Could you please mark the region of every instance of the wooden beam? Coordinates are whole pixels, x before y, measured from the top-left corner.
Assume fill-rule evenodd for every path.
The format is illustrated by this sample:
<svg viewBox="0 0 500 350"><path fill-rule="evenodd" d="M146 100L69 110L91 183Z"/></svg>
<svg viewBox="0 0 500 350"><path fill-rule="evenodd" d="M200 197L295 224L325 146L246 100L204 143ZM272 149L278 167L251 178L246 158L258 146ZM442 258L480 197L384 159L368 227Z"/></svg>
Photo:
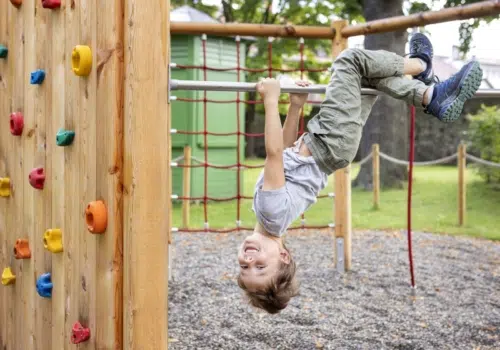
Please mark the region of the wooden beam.
<svg viewBox="0 0 500 350"><path fill-rule="evenodd" d="M379 144L372 144L372 169L373 175L372 173L373 181L373 209L379 209L380 193L380 161Z"/></svg>
<svg viewBox="0 0 500 350"><path fill-rule="evenodd" d="M435 11L424 12L405 16L397 16L368 22L356 25L351 25L343 28L341 33L343 37L349 37L370 34L395 31L403 30L409 28L451 21L490 16L494 16L500 13L500 0L494 0L492 1L485 1L469 5L453 7Z"/></svg>
<svg viewBox="0 0 500 350"><path fill-rule="evenodd" d="M458 147L458 222L459 226L464 226L466 219L466 145L462 142Z"/></svg>
<svg viewBox="0 0 500 350"><path fill-rule="evenodd" d="M171 209L169 181L169 163L165 153L169 148L170 137L169 130L170 109L168 108L167 87L170 58L170 44L169 23L170 1L145 1L139 6L137 0L125 0L125 34L124 39L125 85L124 128L124 279L124 350L137 349L147 349L164 350L168 348L168 234L170 225L168 213Z"/></svg>
<svg viewBox="0 0 500 350"><path fill-rule="evenodd" d="M336 35L332 28L325 26L308 26L286 25L261 24L239 23L224 23L186 22L172 22L170 25L170 32L173 34L182 34L199 35L204 34L222 36L239 36L268 37L286 37L323 39L331 39Z"/></svg>
<svg viewBox="0 0 500 350"><path fill-rule="evenodd" d="M493 16L500 13L500 0L491 0L463 6L459 6L435 11L424 12L406 16L397 16L344 27L341 33L343 37L349 37L377 33L402 30L413 27L465 19ZM266 24L234 23L176 22L171 22L171 34L210 35L227 36L280 37L287 37L323 39L333 39L336 33L331 27L323 26L278 25Z"/></svg>
<svg viewBox="0 0 500 350"><path fill-rule="evenodd" d="M351 167L349 164L347 167L337 170L334 174L334 181L335 203L334 207L335 227L335 240L342 237L344 246L344 267L347 272L351 267L351 186L350 173ZM348 22L344 20L332 22L332 26L338 34L335 37L332 41L332 58L335 59L348 46L347 39L340 35L342 28L346 27ZM339 257L335 253L336 265L339 263Z"/></svg>

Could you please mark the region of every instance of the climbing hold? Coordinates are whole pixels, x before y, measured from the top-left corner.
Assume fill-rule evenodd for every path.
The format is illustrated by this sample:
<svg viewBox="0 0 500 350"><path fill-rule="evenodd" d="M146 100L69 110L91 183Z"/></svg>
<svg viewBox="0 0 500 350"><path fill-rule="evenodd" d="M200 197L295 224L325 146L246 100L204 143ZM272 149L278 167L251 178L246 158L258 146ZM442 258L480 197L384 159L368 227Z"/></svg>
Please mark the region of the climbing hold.
<svg viewBox="0 0 500 350"><path fill-rule="evenodd" d="M30 82L32 84L40 84L44 81L45 77L45 71L40 69L31 73L31 77Z"/></svg>
<svg viewBox="0 0 500 350"><path fill-rule="evenodd" d="M6 46L0 44L0 58L7 58L8 54L8 50Z"/></svg>
<svg viewBox="0 0 500 350"><path fill-rule="evenodd" d="M10 0L10 1L12 4L13 5L16 7L20 7L22 3L22 0Z"/></svg>
<svg viewBox="0 0 500 350"><path fill-rule="evenodd" d="M71 145L73 141L75 136L75 132L73 131L66 130L62 129L59 129L56 136L56 144L59 146L66 146Z"/></svg>
<svg viewBox="0 0 500 350"><path fill-rule="evenodd" d="M0 178L0 197L9 197L10 195L10 178Z"/></svg>
<svg viewBox="0 0 500 350"><path fill-rule="evenodd" d="M58 8L61 6L61 1L59 0L42 0L42 7L45 8L53 9Z"/></svg>
<svg viewBox="0 0 500 350"><path fill-rule="evenodd" d="M89 203L87 207L85 212L86 216L86 221L88 229L91 233L102 233L106 231L107 225L107 210L104 202L99 200L100 201L94 201Z"/></svg>
<svg viewBox="0 0 500 350"><path fill-rule="evenodd" d="M40 167L36 168L35 168L30 172L29 177L29 181L32 187L36 189L43 189L44 187L45 178L44 169Z"/></svg>
<svg viewBox="0 0 500 350"><path fill-rule="evenodd" d="M89 46L82 45L78 45L73 48L72 54L72 68L74 73L79 76L87 76L90 74L92 66L92 52Z"/></svg>
<svg viewBox="0 0 500 350"><path fill-rule="evenodd" d="M76 344L81 343L87 341L90 337L90 329L88 328L84 328L78 321L73 325L72 329L72 333L71 340L73 344Z"/></svg>
<svg viewBox="0 0 500 350"><path fill-rule="evenodd" d="M14 284L16 279L16 277L12 272L11 268L9 267L5 267L7 268L4 268L1 278L2 283L3 285L7 285Z"/></svg>
<svg viewBox="0 0 500 350"><path fill-rule="evenodd" d="M46 298L51 298L52 288L53 288L53 284L51 280L51 273L46 273L41 275L38 279L36 283L36 288L39 295Z"/></svg>
<svg viewBox="0 0 500 350"><path fill-rule="evenodd" d="M62 233L60 229L48 229L44 234L43 240L44 244L44 247L48 250L53 253L59 253L63 251L62 237Z"/></svg>
<svg viewBox="0 0 500 350"><path fill-rule="evenodd" d="M18 136L22 135L23 130L24 126L24 118L22 113L20 112L12 112L10 116L10 130L12 135Z"/></svg>
<svg viewBox="0 0 500 350"><path fill-rule="evenodd" d="M29 243L27 239L17 239L13 250L14 251L14 255L16 259L27 259L31 258L31 252L29 247Z"/></svg>

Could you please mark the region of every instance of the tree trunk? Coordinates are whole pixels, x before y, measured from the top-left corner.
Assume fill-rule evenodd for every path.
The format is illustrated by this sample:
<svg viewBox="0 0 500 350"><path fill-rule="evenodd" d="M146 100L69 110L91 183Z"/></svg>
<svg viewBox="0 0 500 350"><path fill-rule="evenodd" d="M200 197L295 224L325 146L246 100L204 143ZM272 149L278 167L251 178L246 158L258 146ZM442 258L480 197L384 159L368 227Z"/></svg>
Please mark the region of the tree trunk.
<svg viewBox="0 0 500 350"><path fill-rule="evenodd" d="M399 159L408 159L409 121L409 108L404 101L397 100L386 95L382 95L375 104L364 128L360 146L360 155L362 159L371 152L372 144L376 143L380 144L380 151ZM365 35L364 45L366 49L375 50L382 49L404 55L407 31ZM367 21L390 17L403 15L402 6L404 0L364 0L364 15ZM401 187L408 176L406 166L395 165L381 158L380 163L380 182L382 187ZM372 165L370 161L362 166L358 175L352 185L366 189L372 189Z"/></svg>
<svg viewBox="0 0 500 350"><path fill-rule="evenodd" d="M245 131L248 133L257 133L254 126L255 120L255 104L251 104L247 106L245 116ZM250 136L246 138L245 156L248 158L252 158L256 156L256 137ZM249 92L249 100L256 100L256 92Z"/></svg>

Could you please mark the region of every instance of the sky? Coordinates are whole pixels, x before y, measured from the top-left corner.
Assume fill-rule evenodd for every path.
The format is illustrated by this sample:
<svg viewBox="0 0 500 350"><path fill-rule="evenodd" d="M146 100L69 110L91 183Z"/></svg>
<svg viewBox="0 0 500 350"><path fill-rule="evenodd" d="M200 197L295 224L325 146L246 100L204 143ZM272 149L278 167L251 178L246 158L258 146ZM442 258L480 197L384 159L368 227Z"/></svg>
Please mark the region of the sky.
<svg viewBox="0 0 500 350"><path fill-rule="evenodd" d="M500 18L488 24L476 29L473 35L473 41L470 55L474 55L479 59L496 59L500 62ZM452 52L452 47L459 44L459 29L460 21L451 22L425 26L428 32L434 47L435 55L442 56L451 56ZM349 38L349 46L354 46L355 43L363 42L363 37ZM221 5L221 0L201 0L206 4ZM444 0L436 1L433 9L438 9L442 7Z"/></svg>

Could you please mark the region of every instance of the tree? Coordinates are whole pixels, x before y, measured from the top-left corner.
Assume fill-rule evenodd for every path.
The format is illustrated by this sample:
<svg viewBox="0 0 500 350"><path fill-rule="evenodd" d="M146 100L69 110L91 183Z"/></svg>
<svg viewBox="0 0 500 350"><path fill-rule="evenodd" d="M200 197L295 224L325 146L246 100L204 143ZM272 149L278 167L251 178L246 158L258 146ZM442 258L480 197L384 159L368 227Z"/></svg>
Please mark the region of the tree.
<svg viewBox="0 0 500 350"><path fill-rule="evenodd" d="M205 5L202 0L172 0L172 7L189 5L216 17L225 22L273 24L328 25L332 18L344 19L359 22L430 10L438 0L321 0L221 0L221 7ZM375 104L368 122L364 129L360 150L362 157L370 153L373 141L381 144L383 151L399 158L406 158L408 146L408 107L402 102L384 96ZM407 31L401 31L365 36L365 45L366 49L384 49L403 54L407 37ZM297 63L287 61L286 58L297 52L297 41L293 39L285 39L277 38L273 44L273 53L272 60L273 66L292 66ZM407 173L404 167L392 165L382 160L381 165L381 175L382 185L387 187L400 186L407 177ZM313 67L321 66L316 59L316 54L320 49L330 55L330 40L306 40L306 66ZM258 53L251 57L247 54L246 67L255 68L267 67L267 38L258 38L253 48ZM489 21L493 18L464 21L460 26L461 49L464 54L469 50L473 30L483 21ZM371 166L367 164L362 167L354 184L364 188L371 188ZM250 130L255 120L256 111L262 106L249 105L246 114L246 130ZM444 6L449 7L473 3L481 0L447 0ZM325 83L329 75L311 74L307 79L319 83ZM248 73L247 81L257 81L264 73ZM247 155L252 155L254 138L247 138ZM249 93L248 99L255 100L255 93Z"/></svg>
<svg viewBox="0 0 500 350"><path fill-rule="evenodd" d="M369 154L374 143L378 143L382 151L400 159L407 159L409 147L409 109L406 103L386 96L380 96L364 128L359 152L362 159ZM429 11L437 0L425 1L381 0L363 0L363 12L366 22L377 19L403 15L403 5L406 5L406 13L416 13ZM401 55L405 53L404 51L408 36L406 31L368 35L364 38L365 49L383 49L395 52ZM380 166L380 179L382 187L401 187L404 181L409 177L405 166L397 165L381 159ZM465 55L470 49L473 31L482 22L490 22L493 18L465 20L460 26L460 51ZM363 164L352 185L367 189L372 189L372 167L370 162ZM458 1L448 0L443 7L452 7L479 2L478 0Z"/></svg>

